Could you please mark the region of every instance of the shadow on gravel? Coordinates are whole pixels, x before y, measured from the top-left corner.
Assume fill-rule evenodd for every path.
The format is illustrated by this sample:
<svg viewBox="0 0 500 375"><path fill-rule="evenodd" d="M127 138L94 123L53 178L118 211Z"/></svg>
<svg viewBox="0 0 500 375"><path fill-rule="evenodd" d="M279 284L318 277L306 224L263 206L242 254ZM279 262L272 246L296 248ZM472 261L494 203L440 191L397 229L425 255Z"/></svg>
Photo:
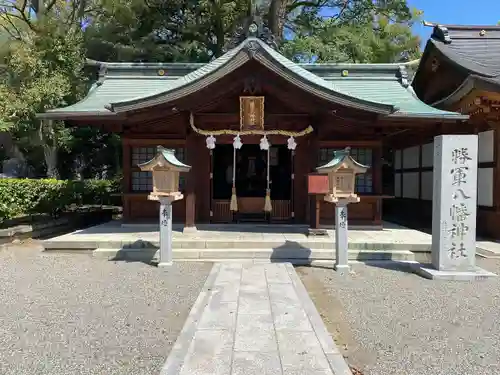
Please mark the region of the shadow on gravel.
<svg viewBox="0 0 500 375"><path fill-rule="evenodd" d="M384 269L401 272L406 273L414 273L413 269L414 265L415 264L405 262L395 261L366 261L361 263L371 267Z"/></svg>
<svg viewBox="0 0 500 375"><path fill-rule="evenodd" d="M412 264L403 262L393 261L363 261L365 262L354 263L350 263L351 269L358 264L365 265L371 267L385 269L399 272L408 273L414 273L413 269ZM320 269L331 270L335 272L333 261L332 264L299 264L294 267L304 267Z"/></svg>
<svg viewBox="0 0 500 375"><path fill-rule="evenodd" d="M146 264L152 266L157 266L158 262L158 258L155 256L159 249L155 245L149 241L141 240L136 241L126 245L116 253L117 254L108 260L113 261L123 261L129 263L134 263L138 262Z"/></svg>

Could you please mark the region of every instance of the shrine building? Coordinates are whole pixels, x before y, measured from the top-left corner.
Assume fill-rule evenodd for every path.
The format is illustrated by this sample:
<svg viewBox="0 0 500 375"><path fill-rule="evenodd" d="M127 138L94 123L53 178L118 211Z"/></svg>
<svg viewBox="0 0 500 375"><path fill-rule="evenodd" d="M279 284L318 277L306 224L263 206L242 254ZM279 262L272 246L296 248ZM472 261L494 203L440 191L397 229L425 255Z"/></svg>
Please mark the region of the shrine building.
<svg viewBox="0 0 500 375"><path fill-rule="evenodd" d="M350 155L360 164L369 166L367 172L356 176L355 191L360 197L360 202L349 206L349 224L382 226L382 200L394 198L393 172L384 158L385 150L397 149L415 135L436 133L440 129L462 128L469 115L432 107L418 99L410 84L405 64L296 64L279 53L275 44L258 25L250 25L248 32L223 55L207 64L189 63L158 64L154 63L100 63L100 77L83 100L67 107L49 110L39 116L43 121L62 120L73 126L95 126L121 135L123 149L123 216L126 221L158 220L158 203L146 199L152 188L151 172L141 171L138 165L154 158L158 146L174 149L176 158L191 167L189 173L181 174L180 186L185 198L172 204L174 221L184 223L187 228L200 223L221 223L253 221L288 223L306 223L319 212L313 207L319 206L320 224L334 224L334 205L308 193L308 175L332 159L334 151L350 147ZM405 183L418 183L410 179Z"/></svg>
<svg viewBox="0 0 500 375"><path fill-rule="evenodd" d="M427 44L412 84L420 99L438 109L457 112L471 117L468 122L459 127L443 124L440 131L447 134L460 133L478 134L478 169L477 200L478 204L477 217L477 232L482 235L500 239L500 72L500 26L442 25L424 22L426 26L434 28ZM399 163L396 169L396 178L397 194L394 202L425 220L432 216L432 134L423 132L412 139L400 144ZM405 159L416 160L412 165L407 164Z"/></svg>

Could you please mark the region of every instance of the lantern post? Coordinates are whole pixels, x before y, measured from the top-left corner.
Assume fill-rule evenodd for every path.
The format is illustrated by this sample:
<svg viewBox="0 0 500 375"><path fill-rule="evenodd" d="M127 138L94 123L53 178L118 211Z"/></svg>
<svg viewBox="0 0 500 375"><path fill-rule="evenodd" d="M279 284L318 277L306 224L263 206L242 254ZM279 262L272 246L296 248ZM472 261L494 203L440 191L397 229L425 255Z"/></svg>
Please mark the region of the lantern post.
<svg viewBox="0 0 500 375"><path fill-rule="evenodd" d="M141 171L151 171L153 180L153 190L148 196L148 200L158 201L160 203L159 214L160 236L159 267L172 265L173 261L172 242L172 202L183 199L183 195L179 190L179 178L181 172L185 173L190 171L191 167L179 161L175 156L174 150L165 148L158 146L156 155L152 160L138 165Z"/></svg>
<svg viewBox="0 0 500 375"><path fill-rule="evenodd" d="M342 272L349 272L348 257L348 224L347 205L350 203L357 203L361 200L355 192L355 179L356 175L365 173L369 167L359 163L350 156L350 148L348 147L343 150L335 151L334 155L331 161L322 166L316 168L317 172L321 174L327 174L328 178L328 191L324 198L325 201L335 204L335 247L336 253L335 270Z"/></svg>

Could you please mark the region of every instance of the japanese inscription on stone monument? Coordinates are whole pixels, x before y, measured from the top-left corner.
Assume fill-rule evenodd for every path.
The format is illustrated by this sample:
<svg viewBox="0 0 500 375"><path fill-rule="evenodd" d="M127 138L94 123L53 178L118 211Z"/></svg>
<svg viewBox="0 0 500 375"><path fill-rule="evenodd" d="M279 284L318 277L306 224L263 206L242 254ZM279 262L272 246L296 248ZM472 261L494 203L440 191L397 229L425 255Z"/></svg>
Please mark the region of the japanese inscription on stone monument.
<svg viewBox="0 0 500 375"><path fill-rule="evenodd" d="M433 264L435 268L440 270L453 269L471 269L475 267L476 206L477 178L477 135L443 135L435 138L433 204Z"/></svg>
<svg viewBox="0 0 500 375"><path fill-rule="evenodd" d="M469 227L467 224L467 220L470 215L467 201L471 198L466 195L463 189L467 182L468 172L469 168L468 164L472 159L469 155L467 147L453 149L451 157L453 166L450 172L452 175L452 184L453 188L452 195L453 201L450 209L451 227L449 231L451 239L451 246L449 250L449 256L453 259L463 257L467 257L467 253L464 244L464 239L469 232Z"/></svg>

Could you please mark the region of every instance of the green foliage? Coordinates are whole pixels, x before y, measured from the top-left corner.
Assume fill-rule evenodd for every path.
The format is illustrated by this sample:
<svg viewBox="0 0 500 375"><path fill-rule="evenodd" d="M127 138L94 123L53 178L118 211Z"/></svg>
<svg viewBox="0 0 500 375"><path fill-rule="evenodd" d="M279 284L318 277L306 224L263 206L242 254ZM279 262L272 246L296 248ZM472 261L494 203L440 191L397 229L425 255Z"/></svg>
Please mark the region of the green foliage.
<svg viewBox="0 0 500 375"><path fill-rule="evenodd" d="M1 54L5 68L0 76L0 130L10 131L18 147L25 149L29 152L34 148L43 148L46 163L49 175L57 175L56 165L48 165L56 163L57 148L67 149L71 138L71 133L62 122L47 122L43 123L36 119L36 114L54 108L68 105L80 99L86 91L85 77L82 73L85 61L85 52L83 46L83 33L71 7L64 1L54 1L42 11L33 16L34 9L27 6L28 2L9 1L4 7L0 7L0 25L10 36L10 42L2 46ZM72 1L74 6L78 1Z"/></svg>
<svg viewBox="0 0 500 375"><path fill-rule="evenodd" d="M116 196L121 190L120 181L116 180L84 180L80 181L45 179L0 179L0 222L17 216L39 214L49 214L55 217L72 205L111 205L116 203Z"/></svg>
<svg viewBox="0 0 500 375"><path fill-rule="evenodd" d="M311 26L307 24L298 30L293 38L285 43L282 52L290 58L300 62L309 62L314 61L319 63L332 62L371 63L386 63L417 59L420 55L420 38L413 34L411 28L414 23L418 21L422 13L415 10L409 14L403 9L402 14L389 16L385 16L383 12L365 15L360 22L345 23L333 18L326 18L314 21L314 30L311 34Z"/></svg>

